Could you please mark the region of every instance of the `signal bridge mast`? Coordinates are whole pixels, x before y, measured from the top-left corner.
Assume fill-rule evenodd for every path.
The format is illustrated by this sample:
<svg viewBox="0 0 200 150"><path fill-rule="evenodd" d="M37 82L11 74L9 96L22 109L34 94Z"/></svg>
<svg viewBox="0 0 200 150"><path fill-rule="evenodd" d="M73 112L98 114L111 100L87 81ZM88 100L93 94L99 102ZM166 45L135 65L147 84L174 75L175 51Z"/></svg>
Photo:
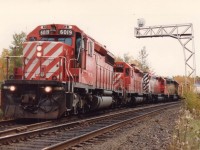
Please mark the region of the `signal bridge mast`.
<svg viewBox="0 0 200 150"><path fill-rule="evenodd" d="M144 23L144 20L142 20L138 19L138 27L135 28L135 37L138 38L160 37L171 37L177 39L181 45L183 49L185 65L185 77L186 77L194 77L194 81L195 83L196 71L195 54L194 41L194 37L193 24L189 23L190 24L185 24L167 25L163 25L153 26L143 27ZM185 78L185 83L187 82Z"/></svg>

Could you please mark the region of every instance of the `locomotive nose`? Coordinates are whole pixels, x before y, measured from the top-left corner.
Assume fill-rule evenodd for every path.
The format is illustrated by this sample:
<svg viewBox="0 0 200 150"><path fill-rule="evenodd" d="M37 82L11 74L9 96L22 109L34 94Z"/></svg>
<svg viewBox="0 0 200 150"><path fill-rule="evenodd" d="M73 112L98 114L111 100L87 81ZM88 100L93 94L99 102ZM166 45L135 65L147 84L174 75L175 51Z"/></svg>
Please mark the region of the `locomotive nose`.
<svg viewBox="0 0 200 150"><path fill-rule="evenodd" d="M65 44L61 42L55 41L56 42L44 41L36 41L32 42L26 42L24 45L24 49L23 54L25 58L25 64L24 71L25 75L24 75L27 80L64 80L66 69L63 68L67 66L66 56L66 52L68 48L69 47Z"/></svg>

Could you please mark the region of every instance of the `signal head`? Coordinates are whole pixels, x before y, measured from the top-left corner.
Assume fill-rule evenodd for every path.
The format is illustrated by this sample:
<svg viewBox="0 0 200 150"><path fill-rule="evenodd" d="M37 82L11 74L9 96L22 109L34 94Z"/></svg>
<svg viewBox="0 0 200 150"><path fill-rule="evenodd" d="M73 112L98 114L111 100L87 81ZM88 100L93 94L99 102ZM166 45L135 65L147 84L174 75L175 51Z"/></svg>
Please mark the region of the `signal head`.
<svg viewBox="0 0 200 150"><path fill-rule="evenodd" d="M145 24L145 19L143 18L139 18L138 20L137 18L138 27L143 27Z"/></svg>

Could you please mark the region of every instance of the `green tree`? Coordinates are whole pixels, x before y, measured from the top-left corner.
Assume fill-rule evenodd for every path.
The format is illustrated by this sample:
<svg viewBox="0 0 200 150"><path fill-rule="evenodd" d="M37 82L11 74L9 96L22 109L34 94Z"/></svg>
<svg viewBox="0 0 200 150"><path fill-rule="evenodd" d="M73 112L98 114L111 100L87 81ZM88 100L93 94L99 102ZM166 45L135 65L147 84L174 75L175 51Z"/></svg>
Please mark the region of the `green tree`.
<svg viewBox="0 0 200 150"><path fill-rule="evenodd" d="M134 61L133 55L132 57L129 53L125 53L124 56L124 62L129 63L129 64Z"/></svg>
<svg viewBox="0 0 200 150"><path fill-rule="evenodd" d="M137 60L138 62L138 66L141 70L145 72L149 72L150 70L150 68L147 60L148 54L146 51L146 47L144 46L139 52L139 56Z"/></svg>
<svg viewBox="0 0 200 150"><path fill-rule="evenodd" d="M0 81L3 81L5 78L7 69L5 68L7 68L6 63L6 56L9 56L10 55L10 51L7 49L3 49L0 59L0 65L1 69L0 70Z"/></svg>
<svg viewBox="0 0 200 150"><path fill-rule="evenodd" d="M119 56L115 56L114 60L115 58L115 62L124 61L122 60L124 59Z"/></svg>
<svg viewBox="0 0 200 150"><path fill-rule="evenodd" d="M119 56L115 57L115 61L123 61L129 64L135 64L136 66L140 63L138 61L134 59L135 58L128 53L126 53L122 56L125 56L123 58Z"/></svg>
<svg viewBox="0 0 200 150"><path fill-rule="evenodd" d="M25 42L26 38L26 33L22 31L22 32L18 34L16 32L13 36L13 41L10 43L13 44L9 46L10 50L10 55L13 56L19 56L23 54L23 43ZM17 59L12 59L12 63L11 63L14 68L14 64L15 62L15 67L20 67L22 66L22 62L20 58L15 58Z"/></svg>
<svg viewBox="0 0 200 150"><path fill-rule="evenodd" d="M4 80L6 75L7 69L6 56L18 56L22 55L23 51L23 43L24 43L26 39L26 35L25 32L22 32L18 34L17 33L13 34L13 42L12 40L10 47L9 45L9 50L7 49L3 49L0 59L0 65L1 69L0 74L0 81ZM21 58L11 58L7 59L9 60L9 74L13 74L14 66L16 67L20 67L22 66L22 62Z"/></svg>

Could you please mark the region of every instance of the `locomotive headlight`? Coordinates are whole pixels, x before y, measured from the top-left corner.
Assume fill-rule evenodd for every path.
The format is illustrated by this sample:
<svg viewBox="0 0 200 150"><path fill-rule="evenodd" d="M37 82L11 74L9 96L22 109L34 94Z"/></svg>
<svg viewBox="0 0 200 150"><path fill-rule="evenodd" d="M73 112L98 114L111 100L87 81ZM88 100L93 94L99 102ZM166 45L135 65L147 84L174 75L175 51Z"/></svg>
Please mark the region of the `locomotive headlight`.
<svg viewBox="0 0 200 150"><path fill-rule="evenodd" d="M47 85L44 89L46 93L50 93L52 91L52 87L48 86Z"/></svg>
<svg viewBox="0 0 200 150"><path fill-rule="evenodd" d="M42 55L42 53L41 52L37 52L37 57L41 57Z"/></svg>
<svg viewBox="0 0 200 150"><path fill-rule="evenodd" d="M41 51L42 50L42 46L40 45L38 45L36 49L38 50L36 51Z"/></svg>
<svg viewBox="0 0 200 150"><path fill-rule="evenodd" d="M16 86L10 86L10 91L14 92L16 90Z"/></svg>

